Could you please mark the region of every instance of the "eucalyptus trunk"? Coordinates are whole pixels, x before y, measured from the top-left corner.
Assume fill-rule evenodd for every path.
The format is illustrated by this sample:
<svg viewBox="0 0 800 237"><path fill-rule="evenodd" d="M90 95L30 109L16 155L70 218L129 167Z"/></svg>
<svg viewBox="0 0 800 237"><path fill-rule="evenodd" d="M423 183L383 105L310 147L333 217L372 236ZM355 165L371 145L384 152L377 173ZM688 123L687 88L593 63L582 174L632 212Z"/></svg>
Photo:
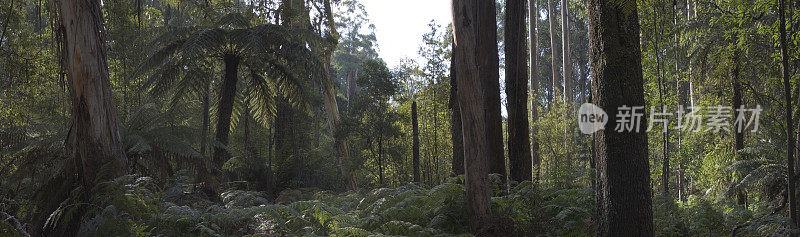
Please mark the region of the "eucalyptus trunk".
<svg viewBox="0 0 800 237"><path fill-rule="evenodd" d="M729 76L731 79L732 99L731 103L733 114L734 122L739 113L737 110L741 108L743 104L741 79L739 78L740 72L738 58L738 51L734 49L732 53L730 61ZM741 160L741 156L740 152L744 147L744 124L741 124L741 130L735 122L734 125L731 129L734 134L734 152L736 160ZM737 204L747 206L747 193L743 190L739 190L736 195Z"/></svg>
<svg viewBox="0 0 800 237"><path fill-rule="evenodd" d="M412 125L413 129L412 133L413 139L412 143L413 155L412 161L413 169L413 182L419 184L420 182L420 156L419 133L419 128L417 116L417 104L415 100L412 104Z"/></svg>
<svg viewBox="0 0 800 237"><path fill-rule="evenodd" d="M332 45L327 49L314 49L323 65L323 70L321 82L323 98L330 131L334 135L340 119L340 114L336 98L334 84L331 78L330 73L331 61L333 50L338 42L339 35L336 29L330 0L323 0L323 9L325 13L324 21L327 26L326 38ZM293 28L308 29L310 26L310 17L305 4L305 0L288 0L282 3L284 9L282 13L284 24ZM349 190L353 190L357 188L355 180L349 172L348 163L351 157L350 145L347 138L334 136L334 144L338 153L336 162L345 185Z"/></svg>
<svg viewBox="0 0 800 237"><path fill-rule="evenodd" d="M59 24L62 28L60 42L62 44L61 65L66 73L72 105L71 109L72 124L66 145L73 162L68 162L63 171L42 188L40 205L32 216L34 227L32 232L33 236L46 235L75 235L80 225L80 220L87 211L81 208L74 212L69 223L55 223L45 227L45 220L70 196L82 197L75 202L92 202L92 191L97 183L114 179L127 173L128 163L121 137L110 85L106 53L106 44L101 2L97 0L77 1L65 1L55 0L58 10ZM77 195L70 192L77 186L82 186L83 195Z"/></svg>
<svg viewBox="0 0 800 237"><path fill-rule="evenodd" d="M380 131L379 130L378 137L378 145L377 143L378 149L378 155L377 160L379 171L379 184L383 185L384 183L383 158L383 138Z"/></svg>
<svg viewBox="0 0 800 237"><path fill-rule="evenodd" d="M562 37L562 67L564 83L564 100L566 104L567 108L572 108L573 94L573 80L571 76L570 46L569 29L569 25L568 0L561 0L561 23Z"/></svg>
<svg viewBox="0 0 800 237"><path fill-rule="evenodd" d="M787 170L788 198L790 217L793 224L798 224L797 207L796 200L795 185L796 181L794 177L795 175L795 164L794 159L795 145L795 137L793 133L792 106L791 89L788 60L789 56L787 51L787 47L785 15L785 0L778 0L779 6L778 12L779 16L780 47L781 61L781 73L784 87L785 119L787 142Z"/></svg>
<svg viewBox="0 0 800 237"><path fill-rule="evenodd" d="M462 127L460 107L458 103L457 94L458 89L457 80L457 75L458 77L455 61L458 54L452 49L450 73L450 91L449 104L451 111L451 139L453 147L452 156L452 174L456 176L464 174L464 151L463 142Z"/></svg>
<svg viewBox="0 0 800 237"><path fill-rule="evenodd" d="M475 58L480 66L477 74L484 84L482 87L484 96L485 120L487 130L485 135L489 145L490 153L488 152L490 172L502 175L505 179L506 175L506 168L504 151L499 80L499 59L497 43L496 8L494 4L488 2L479 1L481 6L477 8L476 12L478 32L475 36L478 44L483 46L475 49L476 53ZM459 75L465 75L465 73L459 73Z"/></svg>
<svg viewBox="0 0 800 237"><path fill-rule="evenodd" d="M492 50L496 54L496 41L485 40L496 37L496 25L494 1L463 0L452 0L454 27L455 50L457 54L456 63L458 86L458 98L461 111L466 175L465 180L467 208L471 231L477 236L489 235L492 230L491 210L488 177L490 165L494 150L488 132L494 128L487 123L487 113L491 113L491 109L487 108L486 97L491 96L486 93L487 79L481 70L496 68L498 64L492 64L492 60L486 60L486 55L480 49Z"/></svg>
<svg viewBox="0 0 800 237"><path fill-rule="evenodd" d="M597 172L597 185L595 194L597 203L597 236L654 236L652 207L647 135L644 131L647 123L644 118L634 131L615 131L615 123L607 123L604 130L596 132ZM626 6L621 6L616 2L609 0L589 0L587 3L589 28L591 76L595 82L592 86L594 103L610 115L618 113L621 106L645 106L639 34L640 32L636 1L625 2ZM623 9L634 9L629 12Z"/></svg>
<svg viewBox="0 0 800 237"><path fill-rule="evenodd" d="M508 119L508 143L510 178L511 180L519 182L531 180L531 157L527 103L528 95L527 90L528 78L526 65L528 57L526 49L525 34L526 27L525 20L526 15L525 0L506 0L505 39L506 69L505 83L506 87Z"/></svg>
<svg viewBox="0 0 800 237"><path fill-rule="evenodd" d="M559 52L556 45L557 44L555 26L555 16L552 5L553 0L547 0L547 6L549 26L550 45L551 57L552 84L552 91L548 100L551 103L553 103L555 98L560 90L559 88L561 84L559 76L559 71L558 62L560 59Z"/></svg>
<svg viewBox="0 0 800 237"><path fill-rule="evenodd" d="M324 98L329 125L331 133L335 133L340 117L338 105L336 102L334 90L334 83L331 78L330 73L331 62L333 50L325 50L321 56L325 72L323 74L323 85L325 85L323 89ZM348 163L351 158L350 146L347 138L336 136L334 142L339 151L337 163L344 182L349 190L353 190L357 188L357 184L355 180L351 175L348 167ZM335 44L329 47L334 48L337 43L339 35L336 28L330 0L323 0L324 7L328 29L327 37Z"/></svg>
<svg viewBox="0 0 800 237"><path fill-rule="evenodd" d="M111 92L106 55L106 48L101 7L100 1L58 1L60 8L60 16L64 26L64 36L65 50L62 56L65 64L64 68L67 73L72 104L73 139L70 143L70 154L78 163L81 170L81 177L85 190L90 190L97 181L109 180L125 174L127 169L127 160L119 131L117 117ZM101 167L109 164L112 172L99 172ZM97 176L104 173L103 177Z"/></svg>
<svg viewBox="0 0 800 237"><path fill-rule="evenodd" d="M541 157L539 153L539 143L537 139L538 129L537 123L538 119L539 85L538 58L539 54L538 43L538 5L536 0L529 0L530 42L530 55L531 59L530 64L531 100L531 148L532 164L536 169L533 179L537 183L539 180L541 161Z"/></svg>

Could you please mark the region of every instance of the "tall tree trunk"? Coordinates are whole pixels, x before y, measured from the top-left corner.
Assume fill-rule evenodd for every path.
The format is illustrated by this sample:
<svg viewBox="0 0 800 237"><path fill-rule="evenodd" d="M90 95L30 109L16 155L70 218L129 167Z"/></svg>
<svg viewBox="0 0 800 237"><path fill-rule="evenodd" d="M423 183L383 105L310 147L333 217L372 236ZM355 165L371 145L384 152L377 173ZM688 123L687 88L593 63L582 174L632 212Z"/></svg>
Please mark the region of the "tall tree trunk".
<svg viewBox="0 0 800 237"><path fill-rule="evenodd" d="M556 41L555 20L555 16L552 5L554 0L546 0L548 5L547 6L549 26L550 45L551 55L552 87L552 92L550 98L548 98L549 102L552 103L560 90L561 84L559 77L559 67L558 65L560 58L558 54L560 50L557 50Z"/></svg>
<svg viewBox="0 0 800 237"><path fill-rule="evenodd" d="M743 104L742 93L742 88L739 76L739 71L738 52L735 48L731 56L729 72L729 77L731 78L732 96L732 100L731 102L734 119L738 114L737 110L741 108ZM737 161L741 159L740 150L744 149L744 129L738 129L738 126L733 126L732 130L734 134L734 153ZM746 194L743 190L738 191L736 196L737 200L737 204L746 206ZM733 37L738 41L737 37Z"/></svg>
<svg viewBox="0 0 800 237"><path fill-rule="evenodd" d="M456 176L464 174L464 152L462 130L461 115L457 95L458 86L457 85L457 71L455 61L458 56L454 48L454 42L451 55L450 80L450 91L449 104L451 111L451 138L453 147L452 162L452 174Z"/></svg>
<svg viewBox="0 0 800 237"><path fill-rule="evenodd" d="M323 6L325 13L325 23L327 27L326 39L331 45L324 49L314 49L323 65L324 72L322 75L321 83L326 114L330 131L334 134L340 119L340 114L337 102L336 103L335 85L331 78L330 73L331 61L333 50L338 42L339 35L336 29L330 0L323 0ZM283 22L293 28L309 29L310 25L310 17L305 5L305 0L288 0L283 3L284 12L282 14ZM345 184L348 189L353 190L357 188L355 180L351 175L349 171L348 165L351 155L350 146L347 138L334 136L334 144L338 152L336 162Z"/></svg>
<svg viewBox="0 0 800 237"><path fill-rule="evenodd" d="M693 64L691 58L688 58L687 62L688 64L688 77L687 81L688 85L688 106L693 107L695 103L694 94L693 70ZM693 17L693 11L694 7L692 5L692 0L687 0L686 18L687 22L691 21ZM687 48L691 48L693 46L688 44Z"/></svg>
<svg viewBox="0 0 800 237"><path fill-rule="evenodd" d="M484 91L484 101L486 112L484 121L487 127L486 134L490 151L489 156L490 162L489 167L491 173L496 173L506 177L505 153L504 151L499 82L499 58L497 46L496 5L488 0L485 4L482 0L479 4L484 7L478 7L476 12L478 21L476 27L479 29L476 35L477 44L487 46L477 48L475 56L480 67L478 73L484 84L482 88ZM459 73L461 76L465 73Z"/></svg>
<svg viewBox="0 0 800 237"><path fill-rule="evenodd" d="M662 74L660 56L660 40L663 34L663 27L657 27L657 21L658 15L656 4L653 4L653 29L655 29L655 41L653 49L655 53L657 82L658 88L659 104L663 109L665 105L664 99L666 91ZM667 197L669 193L669 164L667 130L661 132L662 138L661 143L662 147L661 151L662 159L662 172L661 176L662 182L662 194Z"/></svg>
<svg viewBox="0 0 800 237"><path fill-rule="evenodd" d="M202 106L201 110L202 120L201 136L200 147L200 152L202 156L206 156L207 144L207 135L210 122L209 114L210 108L210 99L209 101L210 93L210 81L206 81L205 89L203 94L202 101Z"/></svg>
<svg viewBox="0 0 800 237"><path fill-rule="evenodd" d="M358 90L357 80L359 71L359 69L357 68L347 72L346 76L347 88L348 110L352 109L352 103L354 103L357 98Z"/></svg>
<svg viewBox="0 0 800 237"><path fill-rule="evenodd" d="M339 35L336 28L330 0L324 0L324 7L328 31L326 38L335 45L324 51L321 56L325 72L323 75L323 91L330 131L334 134L340 118L338 105L336 102L334 90L335 85L330 76L330 71L333 49L338 42ZM348 163L351 158L350 146L347 138L337 136L334 141L339 153L338 156L338 166L344 182L351 191L357 188L357 184L355 180L351 175L348 167ZM308 17L308 14L303 15Z"/></svg>
<svg viewBox="0 0 800 237"><path fill-rule="evenodd" d="M351 175L347 164L351 156L350 146L347 138L336 136L334 142L339 154L337 155L338 159L337 163L344 182L349 190L353 190L357 188L355 180ZM328 119L329 128L332 133L335 133L339 120L339 114L338 105L336 102L333 85L330 85L331 88L327 88L323 89L326 112ZM329 72L330 64L330 56L326 56L325 66L325 70ZM326 80L331 80L329 74L325 73ZM333 84L332 80L329 84Z"/></svg>
<svg viewBox="0 0 800 237"><path fill-rule="evenodd" d="M174 171L169 161L169 157L167 153L162 149L158 147L153 147L151 154L159 164L158 165L159 175L165 180L170 178L174 175Z"/></svg>
<svg viewBox="0 0 800 237"><path fill-rule="evenodd" d="M231 121L232 110L236 92L236 85L238 81L238 69L240 58L235 55L224 55L223 59L225 66L224 77L222 81L222 85L219 98L217 116L216 134L215 138L221 145L228 146L229 142L229 133ZM211 170L214 175L214 179L219 179L226 180L220 171L230 155L224 147L215 147L214 155L213 159L214 165Z"/></svg>
<svg viewBox="0 0 800 237"><path fill-rule="evenodd" d="M76 200L76 202L90 202L93 188L98 182L109 180L126 174L128 163L119 131L118 122L111 91L106 55L106 47L101 2L96 0L80 1L66 1L56 0L55 4L59 10L59 24L62 28L62 43L61 62L69 83L69 90L72 103L72 125L68 139L67 148L73 162L67 164L61 174L49 182L47 188L39 195L42 203L33 215L34 235L75 235L80 225L79 221L86 210L81 208L71 217L72 221L45 229L44 224L50 214L57 209L62 202L70 196L75 186L80 185L86 193L82 196L84 200Z"/></svg>
<svg viewBox="0 0 800 237"><path fill-rule="evenodd" d="M491 111L486 106L486 79L480 71L489 68L494 68L493 65L487 65L488 61L480 58L483 54L477 50L483 48L496 52L496 41L489 42L478 38L483 34L492 34L483 38L494 38L497 33L493 30L489 30L485 28L495 28L494 1L466 0L452 0L452 6L454 29L455 49L459 57L456 58L456 67L458 71L458 97L461 110L465 161L467 202L470 226L473 234L480 236L488 235L492 228L488 176L490 160L494 151L487 132L492 128L488 126L486 113ZM481 11L488 11L492 14L481 14Z"/></svg>
<svg viewBox="0 0 800 237"><path fill-rule="evenodd" d="M793 133L791 89L789 71L786 34L785 11L785 4L784 0L778 0L779 6L779 25L780 37L781 69L781 73L784 87L785 110L787 145L787 168L788 197L790 216L792 221L796 226L798 223L795 187L795 177L793 155L795 147L795 138Z"/></svg>
<svg viewBox="0 0 800 237"><path fill-rule="evenodd" d="M413 150L413 182L419 184L420 182L420 156L419 133L419 129L417 115L417 105L416 101L412 101L412 125L413 129L412 134L413 138L412 142Z"/></svg>
<svg viewBox="0 0 800 237"><path fill-rule="evenodd" d="M795 140L795 174L800 173L800 121L798 121L796 128L795 134L797 134ZM800 27L797 21L789 21L788 26L788 30L787 35L796 35ZM795 8L797 8L800 3L794 2L790 2L788 6L789 10L789 16L793 16ZM791 74L796 73L796 71L800 66L800 58L794 58L794 70L789 70ZM800 88L800 80L796 80L797 86L796 88ZM800 94L798 94L797 102L800 106ZM796 49L799 46L795 45Z"/></svg>
<svg viewBox="0 0 800 237"><path fill-rule="evenodd" d="M300 144L302 139L300 133L296 127L299 127L295 124L299 119L297 113L290 103L289 99L285 95L279 94L276 99L277 103L276 108L276 114L274 122L274 134L273 139L275 152L273 156L281 158L277 161L293 159L296 160L300 158L294 156L299 153ZM294 167L288 172L287 176L281 176L281 186L285 185L288 180L298 177L298 175ZM276 182L278 178L276 175Z"/></svg>
<svg viewBox="0 0 800 237"><path fill-rule="evenodd" d="M597 230L598 236L654 236L651 200L651 192L647 145L646 122L643 118L641 122L634 127L640 132L630 131L616 132L614 123L607 123L604 129L596 133L597 171L597 184L596 195L598 219ZM611 115L618 114L618 108L624 105L632 107L645 105L639 36L640 32L636 2L626 2L629 6L621 6L609 0L588 0L588 13L590 48L590 60L594 82L592 86L594 103ZM634 11L625 11L626 8Z"/></svg>
<svg viewBox="0 0 800 237"><path fill-rule="evenodd" d="M251 116L250 111L251 107L251 99L250 95L251 91L245 90L244 100L242 117L244 125L243 127L244 131L244 141L243 143L245 151L246 159L246 163L251 171L256 171L260 172L263 171L263 164L259 164L257 160L258 155L256 151L256 148L253 144L251 138L250 123L251 125ZM255 71L251 73L255 76Z"/></svg>
<svg viewBox="0 0 800 237"><path fill-rule="evenodd" d="M538 43L538 6L536 0L529 0L530 42L530 55L531 59L530 64L531 100L531 114L532 120L531 125L531 147L532 165L536 167L535 174L533 178L533 182L538 182L540 173L541 159L539 152L539 143L537 139L538 129L537 123L538 119L539 85L538 58L539 54Z"/></svg>
<svg viewBox="0 0 800 237"><path fill-rule="evenodd" d="M525 34L526 27L525 22L526 12L525 4L526 0L506 0L505 39L506 71L505 83L506 87L508 119L508 147L509 157L510 179L519 182L532 180L531 157L527 103L528 96L527 89L527 61L528 57L526 49Z"/></svg>
<svg viewBox="0 0 800 237"><path fill-rule="evenodd" d="M383 144L381 132L379 130L378 137L378 158L379 178L379 182L382 186L384 184L383 167Z"/></svg>
<svg viewBox="0 0 800 237"><path fill-rule="evenodd" d="M245 150L245 154L247 162L250 162L253 158L253 150L251 146L250 133L249 109L250 103L249 98L246 98L244 102L243 108L243 112L242 116L244 132L243 143ZM247 97L247 95L244 96Z"/></svg>
<svg viewBox="0 0 800 237"><path fill-rule="evenodd" d="M562 38L562 65L564 84L564 94L566 106L571 109L574 95L573 94L573 80L571 76L570 46L569 31L569 25L568 0L561 0L561 5Z"/></svg>
<svg viewBox="0 0 800 237"><path fill-rule="evenodd" d="M683 138L681 129L676 129L677 135L677 150L678 172L677 182L678 200L683 201L686 195L684 189L685 184L684 177L684 164L682 155L683 143ZM684 110L690 106L689 101L689 90L690 86L689 84L690 78L684 79L679 78L677 83L679 109ZM686 21L690 21L690 0L686 0ZM678 27L678 14L676 9L675 22L675 27ZM688 59L689 69L688 76L691 77L691 61ZM684 56L675 56L677 61L685 60ZM675 41L677 48L679 43L679 39L677 35ZM686 51L682 48L681 52L685 55Z"/></svg>
<svg viewBox="0 0 800 237"><path fill-rule="evenodd" d="M103 26L103 19L100 1L59 1L60 13L61 20L64 25L64 37L65 50L63 54L72 102L72 112L73 130L75 134L71 147L70 155L78 161L85 190L91 190L96 181L109 180L125 174L127 169L127 160L119 131L117 117L111 93L106 55L106 47ZM109 164L112 172L99 172L101 167ZM98 174L106 174L102 177L97 177Z"/></svg>
<svg viewBox="0 0 800 237"><path fill-rule="evenodd" d="M432 153L431 157L433 166L433 171L432 175L435 180L432 184L437 186L439 182L439 160L438 145L439 147L438 138L439 125L438 122L438 114L439 110L437 105L439 104L435 102L431 104L431 116L433 120L433 134ZM437 98L437 89L433 89L431 94L432 94L431 100L436 102ZM431 84L434 88L438 88L438 80L433 76Z"/></svg>
<svg viewBox="0 0 800 237"><path fill-rule="evenodd" d="M564 104L565 108L564 115L564 120L567 121L572 117L572 113L575 108L573 102L573 79L571 76L571 71L570 50L569 29L568 0L561 0L561 14L562 46L562 70L564 85ZM564 149L566 152L565 157L568 162L572 162L573 158L573 154L572 149L569 149L570 144L573 142L571 134L572 126L564 126ZM566 181L571 182L571 178Z"/></svg>
<svg viewBox="0 0 800 237"><path fill-rule="evenodd" d="M201 160L197 162L197 179L203 183L201 191L202 192L209 197L215 197L217 193L218 185L208 168L209 166L213 166L213 162L210 162L206 152L208 144L208 132L210 124L210 99L209 101L210 93L210 81L206 81L204 94L202 100L202 109L201 113L203 117L201 132L201 141L200 148Z"/></svg>
<svg viewBox="0 0 800 237"><path fill-rule="evenodd" d="M300 112L292 104L289 100L289 95L285 94L277 95L276 117L274 122L275 126L275 131L274 138L275 142L276 156L285 159L291 159L291 167L284 178L282 185L285 185L287 181L294 180L300 183L303 163L302 157L298 156L302 141L305 137L300 135L302 127L297 125ZM306 29L309 27L305 15L305 2L296 0L286 0L281 3L281 24L286 27Z"/></svg>

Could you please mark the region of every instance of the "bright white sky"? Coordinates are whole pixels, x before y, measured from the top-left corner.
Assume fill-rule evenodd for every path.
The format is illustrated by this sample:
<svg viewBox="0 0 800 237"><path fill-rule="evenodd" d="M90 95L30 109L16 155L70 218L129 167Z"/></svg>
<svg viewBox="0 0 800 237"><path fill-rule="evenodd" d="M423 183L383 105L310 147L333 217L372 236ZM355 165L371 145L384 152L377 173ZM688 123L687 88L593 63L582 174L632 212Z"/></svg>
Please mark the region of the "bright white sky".
<svg viewBox="0 0 800 237"><path fill-rule="evenodd" d="M378 41L380 57L384 59L390 68L398 66L401 59L406 58L418 58L418 50L419 46L422 42L422 35L429 31L428 23L432 20L436 20L437 24L444 26L449 25L451 21L451 0L362 0L361 3L365 6L370 22L376 26L375 32Z"/></svg>

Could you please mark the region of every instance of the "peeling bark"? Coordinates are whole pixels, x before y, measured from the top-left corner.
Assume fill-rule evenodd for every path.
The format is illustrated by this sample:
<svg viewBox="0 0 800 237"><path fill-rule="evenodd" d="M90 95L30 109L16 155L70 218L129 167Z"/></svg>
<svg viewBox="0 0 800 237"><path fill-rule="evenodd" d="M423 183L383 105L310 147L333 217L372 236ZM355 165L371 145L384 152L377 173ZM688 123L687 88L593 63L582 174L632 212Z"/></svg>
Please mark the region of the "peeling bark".
<svg viewBox="0 0 800 237"><path fill-rule="evenodd" d="M490 139L487 135L488 130L493 129L488 126L486 113L491 111L487 106L486 100L487 94L485 79L481 70L494 67L498 64L490 65L491 60L482 60L479 49L485 48L496 52L496 41L480 40L481 33L495 35L495 31L486 29L495 27L494 2L473 0L453 0L452 4L454 28L454 36L456 53L460 56L456 58L456 67L458 71L458 99L461 110L465 163L467 202L471 231L477 236L488 235L492 228L490 201L488 182L488 176L491 156L493 151ZM481 11L490 11L491 14L480 14Z"/></svg>
<svg viewBox="0 0 800 237"><path fill-rule="evenodd" d="M99 1L58 1L60 12L65 31L64 44L66 49L63 54L72 102L72 110L73 130L75 134L72 146L71 155L78 160L82 173L82 183L89 191L98 180L108 180L124 174L127 169L127 161L122 144L116 113L111 93L105 49L105 40L103 28L103 17ZM104 165L114 166L106 177L97 177L100 169Z"/></svg>

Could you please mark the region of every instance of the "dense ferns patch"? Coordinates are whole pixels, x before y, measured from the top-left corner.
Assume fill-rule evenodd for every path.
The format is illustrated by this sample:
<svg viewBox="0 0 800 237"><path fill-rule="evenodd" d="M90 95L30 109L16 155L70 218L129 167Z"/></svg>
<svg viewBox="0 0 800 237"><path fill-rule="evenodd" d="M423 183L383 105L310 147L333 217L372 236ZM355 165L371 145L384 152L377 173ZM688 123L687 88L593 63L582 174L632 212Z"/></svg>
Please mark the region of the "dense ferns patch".
<svg viewBox="0 0 800 237"><path fill-rule="evenodd" d="M410 183L396 188L380 188L369 191L349 192L339 194L317 190L286 190L277 199L270 201L264 192L233 190L221 193L223 203L217 204L206 201L192 193L193 187L180 178L171 179L167 188L159 189L150 178L127 176L102 185L108 195L102 196L105 207L96 207L93 215L82 222L81 235L164 236L328 236L363 236L386 235L421 236L448 236L469 235L468 217L462 177L451 178L447 182L429 189ZM517 233L548 236L591 236L595 225L593 217L594 195L591 188L562 189L537 187L533 183L523 182L508 190L497 189L493 191L492 204L493 213ZM653 203L656 234L660 236L710 236L722 234L757 235L787 233L781 227L786 218L768 213L771 208L756 203L750 211L736 204L716 203L694 196L684 203L656 196ZM69 207L60 212L69 213Z"/></svg>

